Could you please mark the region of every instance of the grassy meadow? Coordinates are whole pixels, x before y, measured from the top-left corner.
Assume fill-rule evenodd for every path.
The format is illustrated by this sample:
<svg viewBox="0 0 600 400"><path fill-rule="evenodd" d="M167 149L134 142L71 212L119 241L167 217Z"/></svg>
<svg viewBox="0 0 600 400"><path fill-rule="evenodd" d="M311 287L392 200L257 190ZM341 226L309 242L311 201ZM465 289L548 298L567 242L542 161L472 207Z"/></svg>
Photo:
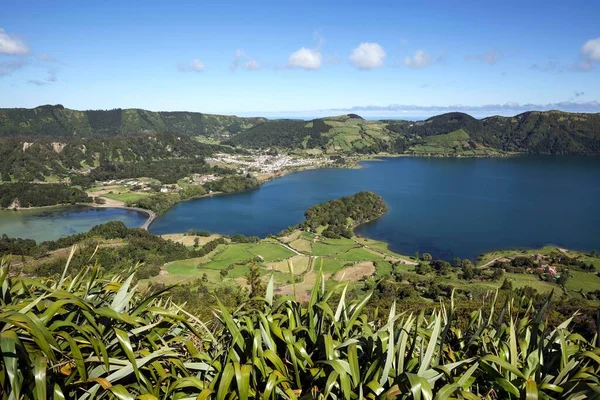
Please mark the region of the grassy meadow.
<svg viewBox="0 0 600 400"><path fill-rule="evenodd" d="M580 252L568 251L549 246L541 249L496 251L482 255L475 264L475 268L484 270L480 277L468 280L460 278L460 269L453 269L444 275L438 275L434 270L417 273L417 264L429 265L428 261L418 260L413 257L396 253L389 249L387 243L360 237L336 239L325 238L319 235L297 230L284 237L262 239L257 243L230 243L220 245L204 257L173 261L165 265L162 273L150 280L162 283L187 282L204 278L204 284L211 288L231 280L244 286L250 263L260 266L260 273L265 281L273 274L275 287L281 293L286 294L292 282L290 271L292 267L296 281L295 289L297 293L310 292L317 272L322 271L328 282L343 281L355 282L386 277L393 273L400 274L418 287L420 282L432 282L471 291L484 291L499 288L505 279L511 281L514 289L530 286L540 293L550 293L553 289L558 298L563 293L555 282L542 280L535 274L505 273L501 280L486 279L494 272L490 267L494 261L525 255L548 254L558 251L565 251L571 256L591 263L600 269L600 260ZM565 287L571 297L580 297L580 291L586 293L600 288L600 277L590 272L572 270ZM190 243L194 237L184 236ZM213 234L212 239L219 236Z"/></svg>

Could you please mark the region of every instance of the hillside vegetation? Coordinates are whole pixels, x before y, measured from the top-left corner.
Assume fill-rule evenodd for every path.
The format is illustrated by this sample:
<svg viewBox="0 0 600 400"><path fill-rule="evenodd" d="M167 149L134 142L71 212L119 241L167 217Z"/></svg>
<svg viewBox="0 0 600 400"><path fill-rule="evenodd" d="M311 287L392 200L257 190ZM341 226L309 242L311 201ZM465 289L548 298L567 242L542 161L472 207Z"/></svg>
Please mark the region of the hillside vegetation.
<svg viewBox="0 0 600 400"><path fill-rule="evenodd" d="M140 292L132 284L134 277L131 273L103 276L98 266L90 266L71 277L64 273L60 279L25 279L10 275L4 259L0 264L1 307L0 319L2 355L0 359L0 389L6 398L22 399L69 398L94 399L339 399L445 399L596 398L600 372L600 350L597 336L589 341L569 329L571 318L552 329L545 325L550 299L538 306L526 298L499 300L496 292L482 306L471 313L467 321L461 321L462 311L453 299L428 313L397 312L395 303L380 319L365 310L371 294L361 299L350 300L343 284L326 290L324 278L319 276L306 303L274 296L272 281L253 298L229 309L219 301L215 309L215 321L208 326L184 308L166 299L170 291Z"/></svg>
<svg viewBox="0 0 600 400"><path fill-rule="evenodd" d="M94 199L90 197L80 189L67 186L63 184L50 184L40 185L22 182L17 183L4 183L0 184L0 209L5 208L21 208L36 207L63 204L92 203Z"/></svg>
<svg viewBox="0 0 600 400"><path fill-rule="evenodd" d="M385 124L378 121L367 121L356 115L346 115L348 116L331 117L309 121L293 120L275 120L265 122L238 134L224 143L247 148L269 148L274 147L306 150L315 149L323 153L370 154L386 151L394 152L395 141L397 136L385 128Z"/></svg>
<svg viewBox="0 0 600 400"><path fill-rule="evenodd" d="M321 233L327 238L338 239L342 237L351 238L353 235L353 230L354 226L377 219L387 211L387 207L383 199L378 195L372 192L364 191L355 194L326 202L310 207L305 213L306 220L299 225L300 229L304 229L317 232L321 226L324 228Z"/></svg>
<svg viewBox="0 0 600 400"><path fill-rule="evenodd" d="M265 121L265 118L242 118L234 116L215 115L191 112L155 112L139 109L124 109L79 111L66 108L60 105L46 105L30 109L19 108L9 109L0 109L0 137L38 136L55 137L123 136L144 133L159 133L170 132L189 136L226 137Z"/></svg>
<svg viewBox="0 0 600 400"><path fill-rule="evenodd" d="M468 134L471 140L480 145L503 151L542 154L600 154L600 114L569 113L558 111L541 112L533 111L510 117L493 116L479 120L462 113L449 113L433 117L421 122L410 123L390 121L388 128L400 134L410 137L426 138L438 135L444 135L461 130Z"/></svg>
<svg viewBox="0 0 600 400"><path fill-rule="evenodd" d="M49 177L67 177L74 174L79 175L91 172L93 180L132 178L143 176L152 177L166 176L175 164L161 163L161 161L178 159L185 160L180 166L189 170L173 179L166 179L166 183L171 183L192 172L201 172L196 169L203 167L208 170L204 164L203 158L215 152L234 152L226 147L201 143L189 137L162 133L150 136L146 135L131 136L126 138L121 137L101 138L97 137L87 138L77 138L61 141L54 141L54 139L36 139L28 140L8 139L0 140L0 180L5 181L17 180L22 181L45 180ZM158 162L158 168L153 167Z"/></svg>
<svg viewBox="0 0 600 400"><path fill-rule="evenodd" d="M400 154L441 157L483 157L519 153L600 155L600 114L569 113L556 111L524 113L513 117L490 117L479 120L463 113L448 113L417 122L392 120L370 121L353 114L322 118L309 121L283 119L245 118L182 112L152 112L138 109L99 111L77 111L58 106L43 106L33 109L0 109L0 181L64 181L75 178L76 184L89 187L94 181L147 177L171 184L192 174L216 173L205 165L204 158L216 154L249 154L249 150L261 150L270 154L284 153L322 161L328 157L357 156L373 154ZM222 176L233 171L216 171Z"/></svg>

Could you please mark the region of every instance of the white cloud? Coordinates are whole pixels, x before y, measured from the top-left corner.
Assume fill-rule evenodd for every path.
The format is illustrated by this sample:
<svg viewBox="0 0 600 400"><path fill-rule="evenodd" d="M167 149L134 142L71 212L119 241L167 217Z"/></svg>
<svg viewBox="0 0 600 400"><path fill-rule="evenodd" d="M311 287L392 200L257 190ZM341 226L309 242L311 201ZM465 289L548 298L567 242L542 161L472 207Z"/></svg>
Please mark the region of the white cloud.
<svg viewBox="0 0 600 400"><path fill-rule="evenodd" d="M369 70L383 67L386 54L383 48L377 43L364 42L352 51L352 53L349 58L351 63L355 65L358 68L364 70Z"/></svg>
<svg viewBox="0 0 600 400"><path fill-rule="evenodd" d="M46 80L48 82L56 82L57 80L57 70L54 68L52 68L47 71L47 75Z"/></svg>
<svg viewBox="0 0 600 400"><path fill-rule="evenodd" d="M46 78L42 80L38 79L31 79L26 82L37 86L43 86L51 84L57 81L57 69L55 68L51 68L47 70L47 74Z"/></svg>
<svg viewBox="0 0 600 400"><path fill-rule="evenodd" d="M528 69L540 71L547 72L555 71L562 72L562 69L557 61L552 60L548 60L548 61L542 64L533 63Z"/></svg>
<svg viewBox="0 0 600 400"><path fill-rule="evenodd" d="M600 38L596 38L588 41L583 45L581 50L583 54L587 56L587 58L593 61L600 61Z"/></svg>
<svg viewBox="0 0 600 400"><path fill-rule="evenodd" d="M500 54L494 49L492 49L487 52L482 54L468 55L465 57L467 60L476 61L480 61L490 65L493 65L497 63L500 58Z"/></svg>
<svg viewBox="0 0 600 400"><path fill-rule="evenodd" d="M340 113L362 113L380 116L388 115L393 116L429 116L452 112L462 112L477 116L503 115L510 116L533 110L541 111L558 110L573 112L595 113L600 112L600 102L594 101L578 102L580 101L564 101L560 102L543 104L521 104L517 102L507 102L503 104L493 104L469 106L467 105L449 105L433 106L398 104L393 104L386 106L377 106L373 105L323 110L329 115Z"/></svg>
<svg viewBox="0 0 600 400"><path fill-rule="evenodd" d="M0 28L0 54L19 55L29 53L30 49L22 40L16 37L8 35L4 30L5 29Z"/></svg>
<svg viewBox="0 0 600 400"><path fill-rule="evenodd" d="M431 55L427 51L423 50L417 50L413 57L407 56L404 62L407 67L412 68L423 68L427 67L431 65Z"/></svg>
<svg viewBox="0 0 600 400"><path fill-rule="evenodd" d="M182 72L201 72L205 70L206 66L203 62L198 59L193 59L191 63L186 65L187 64L179 64L177 67L178 70Z"/></svg>
<svg viewBox="0 0 600 400"><path fill-rule="evenodd" d="M288 60L288 66L292 68L300 68L308 70L315 70L321 67L322 61L322 57L320 51L313 49L308 49L303 47L291 54Z"/></svg>
<svg viewBox="0 0 600 400"><path fill-rule="evenodd" d="M37 57L38 60L48 62L52 62L56 61L54 57L48 54L44 53L45 54L39 54Z"/></svg>
<svg viewBox="0 0 600 400"><path fill-rule="evenodd" d="M260 64L254 59L250 59L243 49L237 49L235 53L235 57L230 66L230 71L234 71L241 67L249 71L257 70L260 69Z"/></svg>
<svg viewBox="0 0 600 400"><path fill-rule="evenodd" d="M588 40L581 48L581 53L584 58L575 68L576 70L583 71L588 71L594 69L597 63L600 62L600 38Z"/></svg>
<svg viewBox="0 0 600 400"><path fill-rule="evenodd" d="M197 59L194 59L191 64L191 67L194 71L199 72L205 70L206 66L204 63Z"/></svg>
<svg viewBox="0 0 600 400"><path fill-rule="evenodd" d="M15 71L19 70L25 66L25 63L22 59L18 61L4 62L0 62L0 76L5 76L10 74Z"/></svg>
<svg viewBox="0 0 600 400"><path fill-rule="evenodd" d="M243 66L246 70L256 70L260 68L260 66L258 62L256 60L252 59L247 61L246 61Z"/></svg>
<svg viewBox="0 0 600 400"><path fill-rule="evenodd" d="M28 80L27 83L30 84L38 86L44 86L48 84L49 84L49 82L42 80L34 79L30 79L32 80Z"/></svg>

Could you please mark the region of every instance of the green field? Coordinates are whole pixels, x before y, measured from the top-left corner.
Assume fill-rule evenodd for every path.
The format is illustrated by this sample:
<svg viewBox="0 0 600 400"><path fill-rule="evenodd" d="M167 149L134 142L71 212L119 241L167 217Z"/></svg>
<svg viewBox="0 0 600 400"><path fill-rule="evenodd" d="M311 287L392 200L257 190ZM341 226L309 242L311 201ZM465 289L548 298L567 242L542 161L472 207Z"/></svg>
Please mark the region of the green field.
<svg viewBox="0 0 600 400"><path fill-rule="evenodd" d="M215 269L220 270L225 268L232 264L244 261L249 261L256 256L249 251L253 244L231 244L224 246L223 250L217 252L214 256L211 261L200 265L200 268L205 269Z"/></svg>
<svg viewBox="0 0 600 400"><path fill-rule="evenodd" d="M343 268L346 263L346 261L328 257L318 257L314 263L314 267L315 271L320 271L322 266L323 273L334 273L339 271Z"/></svg>
<svg viewBox="0 0 600 400"><path fill-rule="evenodd" d="M579 271L574 271L569 271L570 277L566 285L567 289L571 290L587 292L596 290L600 290L600 278L595 274L587 272Z"/></svg>
<svg viewBox="0 0 600 400"><path fill-rule="evenodd" d="M338 255L340 259L351 261L374 261L383 260L383 257L367 250L363 248L352 248L346 252Z"/></svg>
<svg viewBox="0 0 600 400"><path fill-rule="evenodd" d="M197 266L201 259L199 258L191 258L193 259L180 260L171 262L167 264L165 268L167 272L171 275L194 275L198 274Z"/></svg>
<svg viewBox="0 0 600 400"><path fill-rule="evenodd" d="M149 193L137 192L131 192L127 191L127 192L112 193L108 193L103 196L104 197L115 200L124 202L125 203L133 203L141 199L150 195Z"/></svg>
<svg viewBox="0 0 600 400"><path fill-rule="evenodd" d="M253 254L257 256L261 256L265 262L278 261L276 260L286 259L294 256L295 253L286 248L281 245L272 243L261 243L248 250Z"/></svg>
<svg viewBox="0 0 600 400"><path fill-rule="evenodd" d="M460 279L460 269L451 269L447 275L441 276L432 271L422 275L416 274L415 258L391 252L386 243L365 238L355 237L351 239L330 239L304 232L296 231L284 237L264 239L257 243L232 243L220 245L211 253L201 258L195 258L168 263L165 268L168 275L163 274L152 279L160 282L173 283L173 279L199 279L205 275L208 280L207 285L213 287L224 281L233 280L243 285L251 263L256 263L261 268L260 274L266 278L272 274L278 287L284 287L292 282L287 262L291 261L294 265L295 276L300 280L296 287L300 292L310 290L315 278L315 274L322 270L330 284L341 278L350 284L354 283L360 287L359 278L370 275L368 264L360 264L371 261L375 267L375 273L378 278L390 276L394 272L400 274L401 280L407 280L417 286L431 282L444 285L451 285L457 289L467 292L483 293L499 288L505 279L512 281L513 289L529 286L541 293L548 293L553 290L557 299L563 296L563 290L553 281L547 282L540 279L537 274L505 273L501 279L490 280L493 270L489 268L483 268L483 276L468 280ZM592 273L569 270L570 277L566 285L569 297L581 298L580 291L587 293L600 288L600 278ZM541 249L496 251L482 255L476 264L480 267L488 262L501 257L513 257L521 255L551 254L562 250L550 246ZM575 251L565 251L571 256L600 267L600 259ZM299 256L284 246L284 242L305 252ZM224 277L220 272L232 264L239 264L228 270ZM346 274L340 272L351 267ZM432 301L425 297L423 301Z"/></svg>
<svg viewBox="0 0 600 400"><path fill-rule="evenodd" d="M347 244L333 245L321 242L317 242L312 244L312 254L319 256L327 256L340 254L348 251L353 248L358 246L355 244Z"/></svg>
<svg viewBox="0 0 600 400"><path fill-rule="evenodd" d="M307 253L311 253L312 251L311 242L305 239L297 239L290 242L289 246L300 252Z"/></svg>

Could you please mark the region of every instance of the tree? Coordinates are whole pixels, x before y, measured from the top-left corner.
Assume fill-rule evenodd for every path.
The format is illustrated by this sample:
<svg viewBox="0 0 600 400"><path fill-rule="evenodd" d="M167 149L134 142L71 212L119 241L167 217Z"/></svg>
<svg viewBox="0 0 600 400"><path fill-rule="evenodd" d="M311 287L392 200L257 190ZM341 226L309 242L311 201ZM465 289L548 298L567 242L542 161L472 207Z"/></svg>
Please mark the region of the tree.
<svg viewBox="0 0 600 400"><path fill-rule="evenodd" d="M420 260L420 254L417 250L414 254L414 258L418 260L419 258Z"/></svg>
<svg viewBox="0 0 600 400"><path fill-rule="evenodd" d="M247 279L247 283L250 287L250 298L252 298L263 294L266 288L264 283L260 277L260 267L256 264L252 264L246 277Z"/></svg>
<svg viewBox="0 0 600 400"><path fill-rule="evenodd" d="M475 272L474 268L470 267L466 267L468 268L463 268L463 271L462 278L466 280L471 280L475 276Z"/></svg>
<svg viewBox="0 0 600 400"><path fill-rule="evenodd" d="M492 280L496 281L501 279L503 277L504 273L505 272L501 269L499 268L495 268L493 273L492 276Z"/></svg>
<svg viewBox="0 0 600 400"><path fill-rule="evenodd" d="M194 240L194 248L198 248L199 246L199 239L197 236Z"/></svg>
<svg viewBox="0 0 600 400"><path fill-rule="evenodd" d="M429 253L423 253L422 258L423 261L431 261L432 259L432 255Z"/></svg>
<svg viewBox="0 0 600 400"><path fill-rule="evenodd" d="M562 287L564 291L567 282L569 278L568 271L564 271L557 279L556 281L558 285Z"/></svg>
<svg viewBox="0 0 600 400"><path fill-rule="evenodd" d="M415 268L415 272L420 275L425 275L429 273L433 270L431 266L427 265L428 264L419 263Z"/></svg>
<svg viewBox="0 0 600 400"><path fill-rule="evenodd" d="M513 287L512 280L505 278L502 285L500 289L503 290L512 291L513 289Z"/></svg>
<svg viewBox="0 0 600 400"><path fill-rule="evenodd" d="M599 256L599 255L598 251L594 249L594 250L591 251L590 255L593 257L598 258Z"/></svg>
<svg viewBox="0 0 600 400"><path fill-rule="evenodd" d="M474 267L473 262L469 259L463 259L461 265L463 269L466 268L472 268Z"/></svg>
<svg viewBox="0 0 600 400"><path fill-rule="evenodd" d="M457 268L462 266L462 260L458 257L454 257L452 261L452 266Z"/></svg>
<svg viewBox="0 0 600 400"><path fill-rule="evenodd" d="M204 283L208 282L208 277L206 271L204 274L203 272L202 278L201 278Z"/></svg>

